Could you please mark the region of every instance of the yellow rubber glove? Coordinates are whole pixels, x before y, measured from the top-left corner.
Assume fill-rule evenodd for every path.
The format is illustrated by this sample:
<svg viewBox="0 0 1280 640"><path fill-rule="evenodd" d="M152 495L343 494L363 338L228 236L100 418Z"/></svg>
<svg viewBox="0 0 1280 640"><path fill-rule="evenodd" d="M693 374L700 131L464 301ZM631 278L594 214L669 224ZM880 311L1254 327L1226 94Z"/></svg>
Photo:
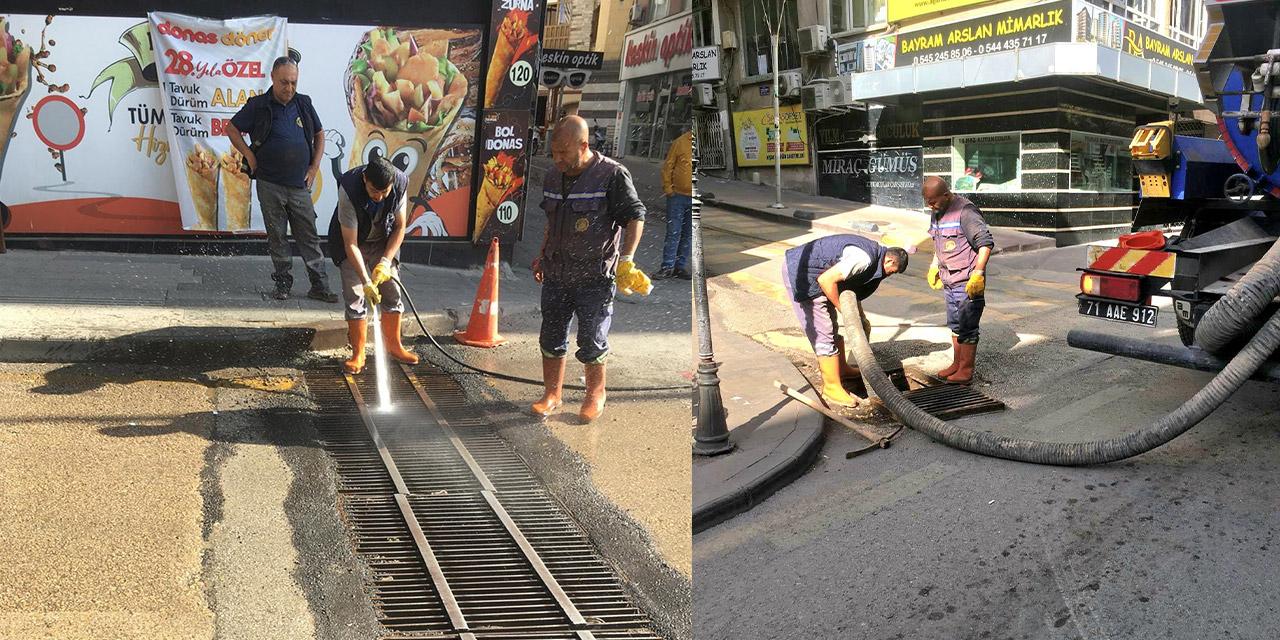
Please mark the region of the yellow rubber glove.
<svg viewBox="0 0 1280 640"><path fill-rule="evenodd" d="M375 287L380 285L390 280L392 275L391 270L392 265L391 260L383 257L375 267L371 275L372 283Z"/></svg>
<svg viewBox="0 0 1280 640"><path fill-rule="evenodd" d="M971 300L984 295L985 291L985 281L984 272L980 270L975 270L971 275L965 287L966 293Z"/></svg>
<svg viewBox="0 0 1280 640"><path fill-rule="evenodd" d="M937 264L931 264L926 275L926 278L930 287L934 290L940 290L944 287L940 277L939 268Z"/></svg>
<svg viewBox="0 0 1280 640"><path fill-rule="evenodd" d="M650 278L634 265L633 261L627 260L619 263L617 270L617 284L622 295L630 295L635 292L647 296L651 291L652 287Z"/></svg>
<svg viewBox="0 0 1280 640"><path fill-rule="evenodd" d="M363 287L366 303L372 305L378 305L381 301L381 295L378 287L371 282L367 282Z"/></svg>

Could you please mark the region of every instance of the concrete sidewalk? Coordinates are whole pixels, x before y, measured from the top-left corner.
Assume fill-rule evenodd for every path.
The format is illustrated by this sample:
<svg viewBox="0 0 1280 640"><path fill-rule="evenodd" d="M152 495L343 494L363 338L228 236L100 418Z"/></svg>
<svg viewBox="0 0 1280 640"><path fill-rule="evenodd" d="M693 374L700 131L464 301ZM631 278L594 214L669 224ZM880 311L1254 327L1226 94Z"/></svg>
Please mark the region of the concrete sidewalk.
<svg viewBox="0 0 1280 640"><path fill-rule="evenodd" d="M90 361L119 362L224 361L234 363L268 362L346 346L346 326L341 303L327 304L305 298L307 279L299 260L294 261L294 297L284 302L272 299L271 262L266 256L227 257L125 254L70 251L11 250L0 257L0 362L59 362ZM401 276L429 332L439 336L466 325L482 270L457 270L403 264ZM505 266L500 289L501 313L508 315L536 312L539 292L529 276L522 278ZM409 337L423 333L406 308L403 332ZM336 290L340 281L337 269L329 263L330 286Z"/></svg>
<svg viewBox="0 0 1280 640"><path fill-rule="evenodd" d="M777 222L792 224L825 233L857 233L878 240L892 232L899 238L915 238L917 250L924 253L932 253L932 242L926 237L930 217L922 211L894 208L784 190L782 198L785 208L775 209L769 206L775 202L776 194L774 187L700 175L698 185L704 203L720 208ZM1056 246L1054 239L992 226L997 253L1017 253Z"/></svg>
<svg viewBox="0 0 1280 640"><path fill-rule="evenodd" d="M824 417L799 403L786 399L772 383L777 379L795 390L813 395L806 380L787 357L731 330L717 319L732 311L712 287L711 296L715 352L721 367L719 371L721 393L726 411L730 437L736 448L727 454L709 458L695 457L693 473L693 532L701 531L751 508L802 474L812 463L822 448Z"/></svg>

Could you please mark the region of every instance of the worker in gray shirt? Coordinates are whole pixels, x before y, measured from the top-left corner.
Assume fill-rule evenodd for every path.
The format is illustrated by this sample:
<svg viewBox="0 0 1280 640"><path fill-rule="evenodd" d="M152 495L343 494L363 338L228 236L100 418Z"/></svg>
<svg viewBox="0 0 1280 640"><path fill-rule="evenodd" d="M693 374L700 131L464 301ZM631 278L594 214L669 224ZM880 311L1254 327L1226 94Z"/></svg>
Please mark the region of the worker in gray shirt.
<svg viewBox="0 0 1280 640"><path fill-rule="evenodd" d="M364 367L367 330L367 304L381 305L381 330L388 355L401 363L416 364L419 357L402 346L400 331L403 306L398 286L391 279L398 279L398 256L405 234L407 215L407 176L380 156L369 164L349 170L339 178L338 201L328 234L330 254L340 269L345 316L348 323L348 336L353 356L343 364L343 371L352 374L359 373Z"/></svg>
<svg viewBox="0 0 1280 640"><path fill-rule="evenodd" d="M973 379L980 320L985 306L985 269L994 246L993 237L977 206L964 197L953 194L945 181L937 176L928 176L922 184L922 197L932 212L930 230L935 245L934 256L926 275L930 288L943 291L946 304L947 322L952 332L953 358L952 364L938 372L937 376L953 383L969 384Z"/></svg>

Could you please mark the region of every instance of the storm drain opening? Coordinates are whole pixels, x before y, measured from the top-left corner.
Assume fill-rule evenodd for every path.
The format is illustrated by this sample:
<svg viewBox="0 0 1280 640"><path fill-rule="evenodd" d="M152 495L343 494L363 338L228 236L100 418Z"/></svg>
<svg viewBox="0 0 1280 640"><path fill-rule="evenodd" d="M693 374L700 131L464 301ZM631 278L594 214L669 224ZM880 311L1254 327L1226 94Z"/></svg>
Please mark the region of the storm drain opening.
<svg viewBox="0 0 1280 640"><path fill-rule="evenodd" d="M989 397L968 385L948 383L935 386L923 387L904 392L903 396L914 404L935 417L943 420L954 419L960 417L1005 410L1006 406L1003 402Z"/></svg>
<svg viewBox="0 0 1280 640"><path fill-rule="evenodd" d="M307 382L320 411L316 424L322 444L333 458L338 475L339 506L355 541L356 551L370 568L370 594L378 619L392 638L575 640L658 640L647 615L636 607L617 577L563 507L544 488L521 459L467 401L460 385L444 371L425 363L416 367L393 367L390 383L393 412L373 411L365 400L376 397L373 374L350 376L319 368L307 372Z"/></svg>

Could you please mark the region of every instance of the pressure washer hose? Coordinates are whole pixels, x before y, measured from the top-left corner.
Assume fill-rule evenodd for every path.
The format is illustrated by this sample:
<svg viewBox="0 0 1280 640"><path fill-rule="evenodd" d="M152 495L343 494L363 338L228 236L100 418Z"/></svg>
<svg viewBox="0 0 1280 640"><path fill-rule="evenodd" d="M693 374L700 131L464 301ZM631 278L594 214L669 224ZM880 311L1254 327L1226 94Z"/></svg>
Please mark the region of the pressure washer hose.
<svg viewBox="0 0 1280 640"><path fill-rule="evenodd" d="M453 362L466 369L491 377L508 381L539 386L544 386L543 381L487 370L473 366L456 358L447 351L426 328L417 311L410 294L398 277L391 278L400 290L408 304L413 315L422 332L440 353ZM607 391L624 392L634 392L687 390L692 387L688 384L675 386L607 387ZM585 390L585 386L581 385L564 384L563 388L574 390Z"/></svg>
<svg viewBox="0 0 1280 640"><path fill-rule="evenodd" d="M1012 438L957 427L928 414L905 398L879 367L862 327L862 322L852 292L845 292L840 301L846 333L852 335L853 354L868 384L892 413L909 426L949 446L977 454L1030 463L1069 466L1093 465L1117 461L1145 453L1169 442L1205 418L1243 385L1280 346L1280 311L1276 312L1216 376L1183 405L1144 428L1122 437L1081 443L1051 443ZM1232 300L1223 312L1229 317L1233 308L1253 313L1248 319L1257 318L1280 287L1280 243L1280 239L1272 248L1227 295L1210 309L1210 314L1228 299ZM1243 323L1219 326L1216 322L1207 330L1217 339L1227 336L1222 345L1230 342L1243 328ZM1211 317L1207 313L1201 325Z"/></svg>

